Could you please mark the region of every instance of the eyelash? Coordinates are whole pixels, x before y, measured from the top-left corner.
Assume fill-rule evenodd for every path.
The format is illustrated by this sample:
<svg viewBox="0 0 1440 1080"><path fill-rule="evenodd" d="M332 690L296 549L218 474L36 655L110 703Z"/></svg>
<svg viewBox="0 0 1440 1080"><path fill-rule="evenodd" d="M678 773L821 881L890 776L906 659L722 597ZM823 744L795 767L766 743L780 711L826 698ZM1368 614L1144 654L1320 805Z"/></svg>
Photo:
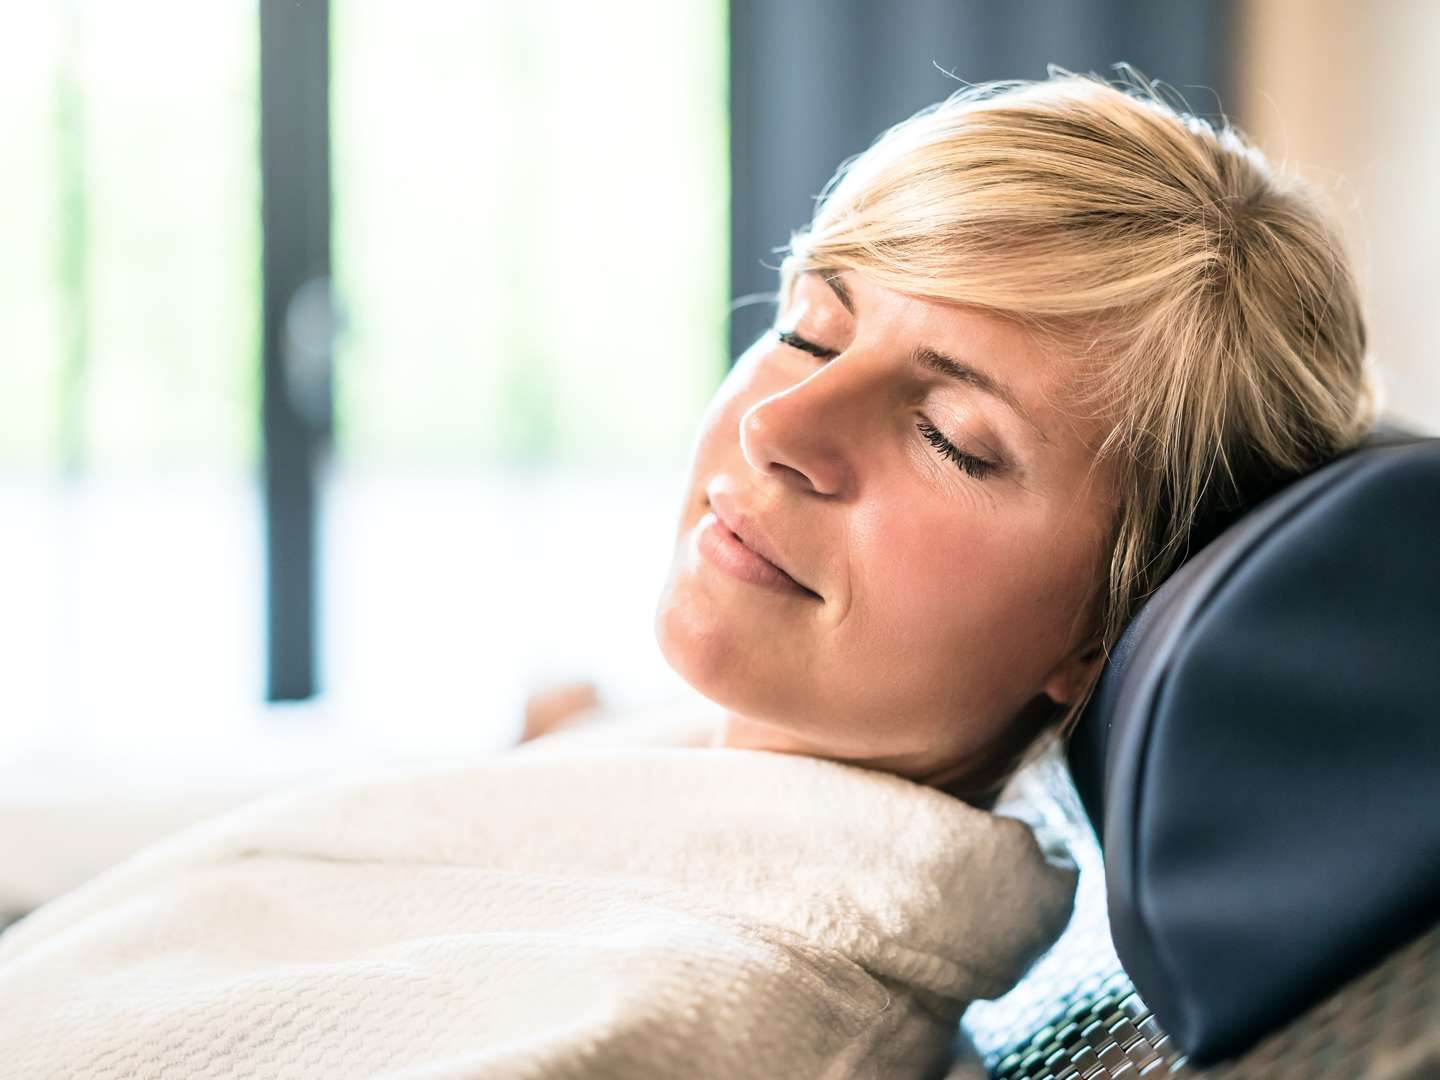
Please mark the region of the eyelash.
<svg viewBox="0 0 1440 1080"><path fill-rule="evenodd" d="M959 469L975 479L984 479L999 469L995 463L964 451L955 446L926 419L922 419L916 426L921 434L941 456L953 461ZM776 333L782 344L827 361L838 355L832 350L828 350L792 332L782 331Z"/></svg>

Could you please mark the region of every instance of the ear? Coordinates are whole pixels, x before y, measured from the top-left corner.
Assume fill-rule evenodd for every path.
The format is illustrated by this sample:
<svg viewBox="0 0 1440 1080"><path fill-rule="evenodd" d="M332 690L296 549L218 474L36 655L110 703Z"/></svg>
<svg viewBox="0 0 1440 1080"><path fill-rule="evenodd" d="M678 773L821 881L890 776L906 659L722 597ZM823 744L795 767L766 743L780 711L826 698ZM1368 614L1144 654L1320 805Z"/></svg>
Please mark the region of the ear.
<svg viewBox="0 0 1440 1080"><path fill-rule="evenodd" d="M1102 649L1098 638L1084 642L1069 653L1048 675L1042 685L1042 692L1058 705L1068 705L1079 697L1102 662Z"/></svg>

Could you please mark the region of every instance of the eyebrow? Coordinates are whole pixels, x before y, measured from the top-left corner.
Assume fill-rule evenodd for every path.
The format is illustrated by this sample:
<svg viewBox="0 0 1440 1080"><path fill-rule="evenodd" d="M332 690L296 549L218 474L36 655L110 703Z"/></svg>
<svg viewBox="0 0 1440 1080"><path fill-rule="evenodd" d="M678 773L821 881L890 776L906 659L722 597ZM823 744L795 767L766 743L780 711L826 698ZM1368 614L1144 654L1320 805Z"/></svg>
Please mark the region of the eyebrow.
<svg viewBox="0 0 1440 1080"><path fill-rule="evenodd" d="M1042 441L1048 444L1049 438L1027 413L1015 395L1007 386L971 365L923 344L911 352L911 362L924 369L970 386L1003 402L1033 429ZM840 276L841 271L811 271L818 274L849 313L855 316L855 308L852 295Z"/></svg>
<svg viewBox="0 0 1440 1080"><path fill-rule="evenodd" d="M834 293L844 308L853 316L856 312L853 299L847 287L839 275L840 271L818 271L819 275Z"/></svg>
<svg viewBox="0 0 1440 1080"><path fill-rule="evenodd" d="M972 366L929 347L921 345L910 354L912 363L956 381L966 384L1003 402L1033 429L1043 442L1049 443L1049 439L1028 414L1009 388Z"/></svg>

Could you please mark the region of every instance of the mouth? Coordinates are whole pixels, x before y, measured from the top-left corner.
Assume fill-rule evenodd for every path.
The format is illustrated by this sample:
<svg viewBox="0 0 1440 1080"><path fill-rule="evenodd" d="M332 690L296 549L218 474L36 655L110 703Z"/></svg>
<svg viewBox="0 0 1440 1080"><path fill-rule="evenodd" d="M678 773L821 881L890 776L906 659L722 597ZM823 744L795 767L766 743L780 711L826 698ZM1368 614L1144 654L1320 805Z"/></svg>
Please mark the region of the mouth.
<svg viewBox="0 0 1440 1080"><path fill-rule="evenodd" d="M711 510L699 522L699 542L702 553L721 568L746 581L817 600L824 598L791 574L777 556L775 546L755 523L737 512L732 506L711 501Z"/></svg>

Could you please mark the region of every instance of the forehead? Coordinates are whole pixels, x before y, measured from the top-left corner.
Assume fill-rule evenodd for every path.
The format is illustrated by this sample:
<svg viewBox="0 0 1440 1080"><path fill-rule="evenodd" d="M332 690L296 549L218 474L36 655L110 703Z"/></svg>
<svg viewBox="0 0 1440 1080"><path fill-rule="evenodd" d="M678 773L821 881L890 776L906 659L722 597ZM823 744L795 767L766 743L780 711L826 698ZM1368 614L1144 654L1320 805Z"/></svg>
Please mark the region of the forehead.
<svg viewBox="0 0 1440 1080"><path fill-rule="evenodd" d="M977 382L1003 388L999 396L1019 406L1025 390L1046 399L1071 382L1077 368L1064 351L1012 315L970 305L920 296L881 286L856 270L815 269L796 275L788 309L790 315L807 317L818 327L848 336L893 342L901 351L927 350L952 359L982 376Z"/></svg>
<svg viewBox="0 0 1440 1080"><path fill-rule="evenodd" d="M797 273L790 282L791 288L786 299L813 305L818 301L858 321L886 322L901 330L911 327L966 330L973 335L985 335L994 343L1027 349L1035 348L1031 332L1018 317L972 305L925 296L918 293L893 289L872 280L859 270L816 268Z"/></svg>

